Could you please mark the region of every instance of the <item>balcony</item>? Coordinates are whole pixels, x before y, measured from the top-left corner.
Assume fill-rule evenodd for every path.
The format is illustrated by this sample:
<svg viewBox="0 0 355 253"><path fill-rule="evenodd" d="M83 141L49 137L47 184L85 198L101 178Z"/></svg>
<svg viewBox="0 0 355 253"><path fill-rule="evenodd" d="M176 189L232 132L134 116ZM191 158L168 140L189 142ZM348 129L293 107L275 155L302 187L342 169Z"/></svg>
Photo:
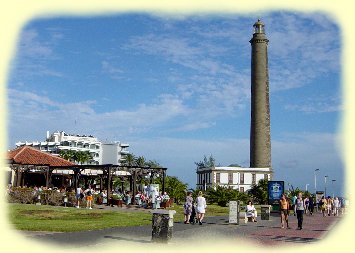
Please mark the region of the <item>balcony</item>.
<svg viewBox="0 0 355 253"><path fill-rule="evenodd" d="M129 151L125 150L121 150L120 153L121 155L125 155L129 154Z"/></svg>
<svg viewBox="0 0 355 253"><path fill-rule="evenodd" d="M120 146L120 147L125 148L129 147L129 144L125 143L121 143Z"/></svg>

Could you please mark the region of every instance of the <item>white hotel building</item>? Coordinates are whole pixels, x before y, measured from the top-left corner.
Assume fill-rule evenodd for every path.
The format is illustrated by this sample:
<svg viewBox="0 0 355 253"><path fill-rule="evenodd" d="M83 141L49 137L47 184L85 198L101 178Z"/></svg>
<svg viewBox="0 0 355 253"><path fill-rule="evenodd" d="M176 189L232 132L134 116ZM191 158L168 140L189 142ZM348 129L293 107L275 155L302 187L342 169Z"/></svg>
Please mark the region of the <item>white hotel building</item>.
<svg viewBox="0 0 355 253"><path fill-rule="evenodd" d="M99 165L104 164L110 164L119 165L125 159L124 156L130 152L126 150L129 146L129 144L122 143L117 141L109 143L103 143L93 136L80 135L68 134L63 131L58 131L53 133L49 136L49 131L47 131L46 141L22 142L17 142L16 145L18 147L26 145L40 150L46 152L53 154L58 154L62 150L89 151L93 158L87 164Z"/></svg>
<svg viewBox="0 0 355 253"><path fill-rule="evenodd" d="M238 190L242 192L248 191L253 185L258 183L260 179L264 179L271 180L272 172L270 168L254 168L232 167L211 167L209 168L197 168L197 188L205 190L212 187L221 186L231 187Z"/></svg>

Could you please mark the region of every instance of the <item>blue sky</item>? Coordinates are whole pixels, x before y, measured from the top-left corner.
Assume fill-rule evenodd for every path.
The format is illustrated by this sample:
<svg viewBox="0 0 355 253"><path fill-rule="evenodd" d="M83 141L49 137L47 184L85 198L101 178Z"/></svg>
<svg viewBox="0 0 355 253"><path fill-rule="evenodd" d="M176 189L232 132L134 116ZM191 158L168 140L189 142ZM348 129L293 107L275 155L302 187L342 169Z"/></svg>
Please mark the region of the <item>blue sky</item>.
<svg viewBox="0 0 355 253"><path fill-rule="evenodd" d="M341 30L331 18L321 13L269 12L261 16L245 15L178 15L174 16L131 13L108 16L76 17L57 17L33 20L22 29L18 42L17 52L12 61L8 88L8 146L12 149L17 141L43 140L47 131L63 130L69 133L90 134L102 140L118 140L129 144L132 153L156 160L168 169L168 174L177 176L194 188L196 179L194 162L212 154L221 165L236 163L249 167L250 91L250 40L253 31L252 26L259 17L265 24L268 39L271 117L272 159L275 180L284 180L296 187L314 189L314 170L319 168L317 188L324 189L324 176L328 175L328 190L341 195L344 170L341 155L340 135L338 130L342 115L341 80ZM332 186L329 180L336 180Z"/></svg>

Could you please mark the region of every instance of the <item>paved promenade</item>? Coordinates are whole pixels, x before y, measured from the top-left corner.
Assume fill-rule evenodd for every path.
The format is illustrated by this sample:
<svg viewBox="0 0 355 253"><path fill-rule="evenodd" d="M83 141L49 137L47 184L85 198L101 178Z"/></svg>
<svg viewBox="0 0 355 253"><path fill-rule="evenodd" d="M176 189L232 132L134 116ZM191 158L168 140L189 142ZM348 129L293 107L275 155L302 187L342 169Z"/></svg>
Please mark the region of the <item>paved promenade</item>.
<svg viewBox="0 0 355 253"><path fill-rule="evenodd" d="M332 216L322 217L321 213L316 213L312 216L305 215L303 229L297 231L297 220L295 216L291 215L289 219L290 229L284 229L280 228L280 219L278 214L272 214L269 220L259 220L255 223L250 222L246 223L241 219L239 225L228 224L228 217L224 216L206 217L203 225L198 225L184 224L181 222L174 222L173 237L170 244L183 244L200 241L217 240L247 241L262 245L274 245L298 243L314 243L322 239L332 228L338 222L344 218L340 216L336 217ZM50 242L56 244L60 244L61 247L74 248L86 247L102 245L108 242L129 242L143 244L151 244L151 225L141 226L105 229L101 230L65 233L37 232L21 232L27 237L44 242Z"/></svg>

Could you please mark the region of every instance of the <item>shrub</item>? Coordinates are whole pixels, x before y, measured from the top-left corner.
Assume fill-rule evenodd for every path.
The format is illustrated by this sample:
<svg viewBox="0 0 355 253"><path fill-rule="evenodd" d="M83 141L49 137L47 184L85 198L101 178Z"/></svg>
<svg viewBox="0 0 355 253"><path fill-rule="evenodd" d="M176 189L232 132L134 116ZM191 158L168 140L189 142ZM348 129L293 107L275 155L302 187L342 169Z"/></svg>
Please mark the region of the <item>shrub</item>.
<svg viewBox="0 0 355 253"><path fill-rule="evenodd" d="M7 197L8 202L11 203L34 204L38 202L42 204L47 205L59 206L64 205L64 196L66 195L68 198L67 206L73 206L76 202L75 193L71 192L61 193L55 190L50 190L36 191L32 188L27 188L16 187L12 188ZM38 198L40 195L40 199Z"/></svg>
<svg viewBox="0 0 355 253"><path fill-rule="evenodd" d="M29 204L34 203L36 199L36 195L34 189L32 188L28 188L14 187L9 193L7 197L8 201L11 203L16 203Z"/></svg>

